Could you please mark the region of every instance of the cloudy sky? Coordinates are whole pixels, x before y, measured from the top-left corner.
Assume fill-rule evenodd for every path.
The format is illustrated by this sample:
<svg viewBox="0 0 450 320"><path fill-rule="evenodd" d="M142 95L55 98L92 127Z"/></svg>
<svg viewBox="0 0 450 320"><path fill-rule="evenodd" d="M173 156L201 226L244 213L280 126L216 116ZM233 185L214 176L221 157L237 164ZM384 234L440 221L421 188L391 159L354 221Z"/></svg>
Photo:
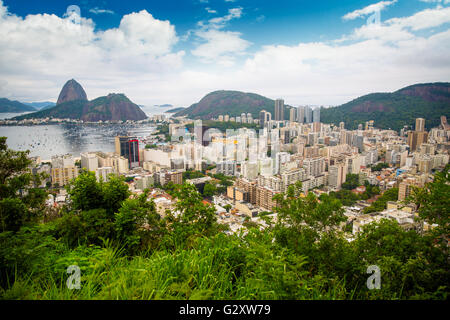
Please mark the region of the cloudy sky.
<svg viewBox="0 0 450 320"><path fill-rule="evenodd" d="M25 102L40 101L56 101L61 88L67 80L74 78L83 85L90 99L113 92L124 93L135 103L146 105L169 103L178 106L189 106L211 91L224 89L258 93L271 98L283 97L288 105L339 105L366 93L393 91L414 83L450 81L450 0L398 0L384 1L362 0L305 0L167 0L163 1L107 0L0 0L0 96ZM80 8L79 16L67 8L74 4Z"/></svg>

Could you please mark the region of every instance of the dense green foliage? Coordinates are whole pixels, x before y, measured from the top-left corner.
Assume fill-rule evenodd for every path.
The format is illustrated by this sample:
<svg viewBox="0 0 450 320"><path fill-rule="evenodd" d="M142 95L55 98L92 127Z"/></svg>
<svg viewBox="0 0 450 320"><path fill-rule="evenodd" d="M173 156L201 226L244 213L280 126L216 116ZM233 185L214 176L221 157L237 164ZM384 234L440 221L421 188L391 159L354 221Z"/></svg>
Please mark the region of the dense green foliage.
<svg viewBox="0 0 450 320"><path fill-rule="evenodd" d="M233 180L236 178L229 176L225 176L224 174L220 173L214 174L208 173L208 175L219 181L216 185L216 189L218 194L223 194L227 192L227 187L233 185Z"/></svg>
<svg viewBox="0 0 450 320"><path fill-rule="evenodd" d="M360 97L352 101L337 107L321 109L321 121L325 123L333 123L338 126L341 121L345 123L346 128L352 130L357 129L358 125L370 120L374 120L374 126L383 129L387 129L400 130L405 125L414 126L416 118L425 118L428 129L438 126L440 123L440 115L450 115L450 99L448 92L449 83L438 83L436 84L425 84L408 87L393 93L374 93ZM420 87L422 96L410 93L416 87Z"/></svg>
<svg viewBox="0 0 450 320"><path fill-rule="evenodd" d="M411 195L408 200L410 200L418 206L418 211L421 218L427 221L439 225L433 231L433 235L442 241L439 241L442 246L448 250L448 246L447 242L450 231L449 219L450 215L450 183L449 185L450 177L450 165L447 165L444 171L440 172L437 172L432 183L427 183L424 188L420 188L414 187Z"/></svg>
<svg viewBox="0 0 450 320"><path fill-rule="evenodd" d="M381 162L373 166L370 166L371 171L374 172L380 171L385 168L389 168L389 165L390 164Z"/></svg>
<svg viewBox="0 0 450 320"><path fill-rule="evenodd" d="M209 198L216 194L217 194L217 188L214 184L207 182L204 187L203 194L204 196Z"/></svg>
<svg viewBox="0 0 450 320"><path fill-rule="evenodd" d="M347 174L346 177L346 181L342 184L342 188L348 190L352 190L356 188L360 185L359 182L359 175L357 174Z"/></svg>
<svg viewBox="0 0 450 320"><path fill-rule="evenodd" d="M350 206L354 205L357 201L362 200L367 200L380 193L380 190L378 186L372 185L365 180L364 185L366 189L362 194L356 193L353 192L344 188L338 191L333 191L328 194L323 194L319 197L322 199L329 197L337 199L345 206ZM351 186L359 186L360 184L356 182L355 176L351 180ZM350 184L346 185L350 187ZM348 174L347 177L348 179Z"/></svg>
<svg viewBox="0 0 450 320"><path fill-rule="evenodd" d="M0 137L0 225L1 231L18 231L21 227L27 223L36 221L42 213L44 209L44 202L47 196L45 192L35 186L40 184L41 179L46 177L44 174L36 175L32 175L30 168L32 161L28 159L29 152L15 151L7 148L5 137Z"/></svg>
<svg viewBox="0 0 450 320"><path fill-rule="evenodd" d="M368 225L351 242L347 241L343 230L346 220L339 200L330 196L318 199L310 192L304 199L300 196L301 184L290 186L286 193L276 195L278 220L273 222L270 214L264 217L270 225L261 231L251 219L245 222L246 232L228 235L222 232L226 229L216 221L215 209L202 201L203 197L192 184L172 185L171 192L177 200L175 211L160 214L148 193L130 197L124 181L113 177L107 182L96 182L92 173L84 172L68 186L71 203L62 208L59 215L45 221L38 215L32 216L40 201L27 201L21 193L12 192L15 185L11 180L27 174L26 153L17 153L7 149L3 139L0 145L0 159L9 161L0 161L1 195L2 228L0 235L0 298L5 299L448 299L450 276L447 245L435 242L448 232L448 201L441 203L439 198L448 195L450 178L447 169L423 189L417 189L413 200L418 204L421 218L430 223L439 223L440 227L429 233L420 234L415 231L404 231L395 221L387 220ZM81 268L81 289L72 291L66 287L67 267L75 264ZM369 290L366 285L368 265L378 265L381 270L381 290ZM31 181L18 179L24 183L19 188L31 190ZM5 213L13 212L14 218L5 217ZM18 226L7 221L20 221Z"/></svg>
<svg viewBox="0 0 450 320"><path fill-rule="evenodd" d="M169 125L167 124L159 124L155 132L151 134L156 135L164 135L164 141L171 141L171 137L169 133Z"/></svg>
<svg viewBox="0 0 450 320"><path fill-rule="evenodd" d="M364 213L379 212L380 212L386 209L388 200L389 201L397 201L398 199L398 195L399 189L397 188L393 188L386 190L379 198L368 207L364 208L363 211Z"/></svg>
<svg viewBox="0 0 450 320"><path fill-rule="evenodd" d="M123 177L118 177L113 174L109 176L108 182L97 182L97 180L94 172L82 171L78 178L72 181L66 188L70 196L72 208L76 210L88 210L101 208L112 214L118 210L121 206L122 202L130 196L130 193L127 185L123 183L124 179Z"/></svg>
<svg viewBox="0 0 450 320"><path fill-rule="evenodd" d="M205 177L206 175L199 171L191 170L186 170L186 171L182 173L183 177L183 180L191 179L195 179Z"/></svg>

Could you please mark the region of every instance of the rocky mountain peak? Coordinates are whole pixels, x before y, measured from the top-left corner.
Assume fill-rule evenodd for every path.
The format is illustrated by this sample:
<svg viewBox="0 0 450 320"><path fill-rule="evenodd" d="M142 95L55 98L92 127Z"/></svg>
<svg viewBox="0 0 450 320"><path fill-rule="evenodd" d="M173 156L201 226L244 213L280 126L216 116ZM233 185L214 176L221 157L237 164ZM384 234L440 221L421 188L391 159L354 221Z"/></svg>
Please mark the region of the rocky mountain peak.
<svg viewBox="0 0 450 320"><path fill-rule="evenodd" d="M80 100L87 101L87 97L86 93L83 88L76 80L72 79L66 82L66 83L63 87L58 98L57 104L59 104L70 101Z"/></svg>

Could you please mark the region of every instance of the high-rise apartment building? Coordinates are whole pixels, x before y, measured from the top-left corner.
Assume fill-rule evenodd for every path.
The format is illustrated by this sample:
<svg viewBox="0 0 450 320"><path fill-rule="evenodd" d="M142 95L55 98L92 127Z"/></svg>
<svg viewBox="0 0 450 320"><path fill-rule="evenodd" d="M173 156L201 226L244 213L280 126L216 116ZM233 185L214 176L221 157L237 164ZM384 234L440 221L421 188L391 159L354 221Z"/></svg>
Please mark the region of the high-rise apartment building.
<svg viewBox="0 0 450 320"><path fill-rule="evenodd" d="M271 121L271 113L266 111L267 110L262 110L259 115L259 118L260 126L263 127L265 126L265 124Z"/></svg>
<svg viewBox="0 0 450 320"><path fill-rule="evenodd" d="M445 130L449 130L450 128L450 126L447 121L447 117L444 115L443 114L440 118L441 122L441 129Z"/></svg>
<svg viewBox="0 0 450 320"><path fill-rule="evenodd" d="M217 173L221 173L227 176L234 176L236 172L236 161L230 160L226 161L221 161L216 163L216 169Z"/></svg>
<svg viewBox="0 0 450 320"><path fill-rule="evenodd" d="M416 120L416 124L415 131L409 131L408 134L408 143L411 152L415 151L420 147L422 143L426 143L428 139L428 132L425 131L425 119L421 118L417 118Z"/></svg>
<svg viewBox="0 0 450 320"><path fill-rule="evenodd" d="M238 178L235 183L235 187L239 189L248 194L247 201L253 204L256 204L256 188L257 186L255 181L250 181L246 179L242 179Z"/></svg>
<svg viewBox="0 0 450 320"><path fill-rule="evenodd" d="M320 122L320 107L318 107L314 109L313 112L313 122Z"/></svg>
<svg viewBox="0 0 450 320"><path fill-rule="evenodd" d="M313 132L317 133L321 131L321 125L323 125L319 122L313 122Z"/></svg>
<svg viewBox="0 0 450 320"><path fill-rule="evenodd" d="M66 155L62 156L55 156L51 158L52 168L51 172L52 180L52 184L55 185L63 186L69 183L73 179L77 177L79 173L78 169L75 165L74 159L73 159L72 155Z"/></svg>
<svg viewBox="0 0 450 320"><path fill-rule="evenodd" d="M86 169L89 171L93 171L94 173L99 166L99 162L98 159L97 154L93 153L81 153L81 167Z"/></svg>
<svg viewBox="0 0 450 320"><path fill-rule="evenodd" d="M431 157L427 155L424 156L418 160L418 171L422 173L430 173L433 166Z"/></svg>
<svg viewBox="0 0 450 320"><path fill-rule="evenodd" d="M313 112L311 107L307 106L305 108L305 123L312 123L313 117Z"/></svg>
<svg viewBox="0 0 450 320"><path fill-rule="evenodd" d="M301 106L300 105L297 109L297 121L300 123L304 123L305 119L305 107Z"/></svg>
<svg viewBox="0 0 450 320"><path fill-rule="evenodd" d="M251 113L247 113L247 123L251 124L252 122L253 124L253 117Z"/></svg>
<svg viewBox="0 0 450 320"><path fill-rule="evenodd" d="M276 201L272 199L277 193L280 193L269 188L265 187L258 186L257 188L256 186L256 205L270 211L272 211L275 206L276 206Z"/></svg>
<svg viewBox="0 0 450 320"><path fill-rule="evenodd" d="M95 170L96 176L98 181L102 180L106 182L109 181L109 176L110 174L114 174L114 168L112 167L102 167Z"/></svg>
<svg viewBox="0 0 450 320"><path fill-rule="evenodd" d="M364 146L363 141L364 143L364 137L361 135L355 135L357 136L353 136L353 146L355 146L357 147L359 152L362 153L364 150Z"/></svg>
<svg viewBox="0 0 450 320"><path fill-rule="evenodd" d="M284 100L280 99L276 99L278 100L275 100L275 121L283 121L284 119Z"/></svg>
<svg viewBox="0 0 450 320"><path fill-rule="evenodd" d="M342 185L346 180L347 171L347 167L343 164L338 164L329 167L329 178L328 176L330 186L336 189L340 189Z"/></svg>
<svg viewBox="0 0 450 320"><path fill-rule="evenodd" d="M297 119L296 114L296 110L295 108L291 108L290 111L290 122L295 122Z"/></svg>
<svg viewBox="0 0 450 320"><path fill-rule="evenodd" d="M415 131L417 132L421 132L425 131L425 119L421 118L416 118L415 125Z"/></svg>
<svg viewBox="0 0 450 320"><path fill-rule="evenodd" d="M163 186L170 182L174 184L183 184L182 171L176 170L164 170L158 172L154 174L154 182L157 183L161 184Z"/></svg>
<svg viewBox="0 0 450 320"><path fill-rule="evenodd" d="M314 158L312 159L305 159L303 162L303 168L304 168L307 175L308 176L318 176L322 174L324 172L325 168L325 162L324 158Z"/></svg>
<svg viewBox="0 0 450 320"><path fill-rule="evenodd" d="M266 111L265 110L261 110L263 111L260 111L259 116L259 123L261 127L264 127L266 115Z"/></svg>
<svg viewBox="0 0 450 320"><path fill-rule="evenodd" d="M258 175L258 163L256 162L252 162L244 161L241 165L241 173L244 178L250 180L256 179Z"/></svg>
<svg viewBox="0 0 450 320"><path fill-rule="evenodd" d="M139 154L139 142L137 137L124 136L116 136L115 141L115 152L116 154L125 158L128 160L129 168L130 169L137 167L139 167L140 163Z"/></svg>

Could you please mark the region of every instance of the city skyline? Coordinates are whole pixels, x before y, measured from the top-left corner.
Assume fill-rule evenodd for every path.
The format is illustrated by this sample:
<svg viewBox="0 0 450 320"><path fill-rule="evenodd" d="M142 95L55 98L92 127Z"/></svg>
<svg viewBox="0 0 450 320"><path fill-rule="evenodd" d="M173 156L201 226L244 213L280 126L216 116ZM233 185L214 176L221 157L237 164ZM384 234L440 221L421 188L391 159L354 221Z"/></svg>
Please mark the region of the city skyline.
<svg viewBox="0 0 450 320"><path fill-rule="evenodd" d="M447 81L450 73L448 55L450 9L447 1L342 1L338 6L330 1L313 4L306 2L282 1L276 5L266 2L255 4L248 1L186 1L176 5L172 1L165 4L132 1L125 6L116 1L87 1L29 2L0 0L0 24L3 30L0 49L3 59L0 70L3 79L0 83L0 96L26 102L47 100L56 101L56 91L67 78L75 78L88 85L88 98L100 96L107 89L113 92L122 92L138 104L148 105L170 103L176 106L189 106L211 91L225 89L259 93L274 98L281 96L289 105L339 105L366 93L392 91L413 83ZM81 12L80 29L71 29L65 16L68 5L79 5ZM379 25L367 25L367 20L379 9L382 17Z"/></svg>
<svg viewBox="0 0 450 320"><path fill-rule="evenodd" d="M450 0L276 0L133 0L126 2L115 0L0 0L0 300L156 300L151 304L167 318L225 318L234 316L284 319L281 313L295 314L307 300L336 301L441 300L443 305L450 293L449 226L450 202L450 43Z"/></svg>

